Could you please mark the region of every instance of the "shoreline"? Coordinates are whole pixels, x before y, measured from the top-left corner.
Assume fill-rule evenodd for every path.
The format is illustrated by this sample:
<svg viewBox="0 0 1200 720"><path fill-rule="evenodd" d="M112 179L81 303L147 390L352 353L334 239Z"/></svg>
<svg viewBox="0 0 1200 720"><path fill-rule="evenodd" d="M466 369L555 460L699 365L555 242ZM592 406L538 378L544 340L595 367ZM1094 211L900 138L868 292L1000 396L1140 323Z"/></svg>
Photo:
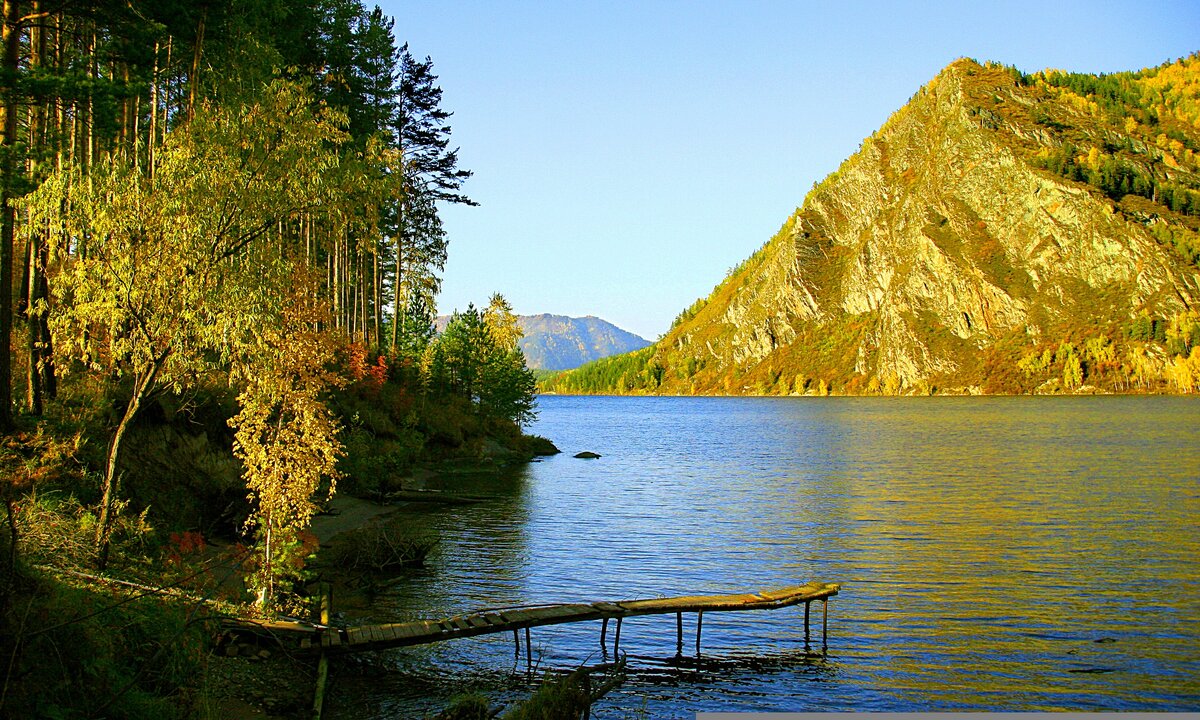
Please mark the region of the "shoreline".
<svg viewBox="0 0 1200 720"><path fill-rule="evenodd" d="M207 660L203 691L209 694L209 717L231 720L288 720L313 717L312 707L317 679L317 660L310 658L303 659L292 657L285 651L278 648L266 650L267 655L227 656L221 654L214 648ZM314 517L309 529L319 541L318 559L338 536L379 521L407 507L409 503L387 504L348 495L338 495L329 501L328 511ZM313 566L319 570L322 564L319 559Z"/></svg>
<svg viewBox="0 0 1200 720"><path fill-rule="evenodd" d="M244 656L227 657L214 651L209 658L205 690L214 691L212 716L232 720L288 720L313 717L312 706L317 674L317 660L290 657L286 651L273 649L264 657ZM334 549L340 536L380 523L401 512L412 512L420 506L459 502L461 497L450 493L438 498L440 479L466 472L487 474L496 471L497 467L481 464L469 469L418 467L401 481L406 490L396 494L430 493L430 500L401 498L388 502L339 493L330 500L325 511L313 517L309 529L319 544L315 560L309 566L317 575L319 580L334 586L334 610L344 616L353 617L369 605L366 594L345 585L346 575L326 558Z"/></svg>

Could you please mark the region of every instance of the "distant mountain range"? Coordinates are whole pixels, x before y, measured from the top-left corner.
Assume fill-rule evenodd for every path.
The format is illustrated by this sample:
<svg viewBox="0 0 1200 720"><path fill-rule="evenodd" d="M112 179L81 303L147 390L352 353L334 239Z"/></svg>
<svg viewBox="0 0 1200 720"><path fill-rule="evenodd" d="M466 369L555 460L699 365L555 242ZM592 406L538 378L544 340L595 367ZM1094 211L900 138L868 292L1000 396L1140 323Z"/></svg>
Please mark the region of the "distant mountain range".
<svg viewBox="0 0 1200 720"><path fill-rule="evenodd" d="M526 357L528 367L532 369L555 370L571 369L600 358L629 352L649 346L650 342L641 337L594 316L579 318L547 314L529 316L519 316L519 322L524 332L520 345Z"/></svg>
<svg viewBox="0 0 1200 720"><path fill-rule="evenodd" d="M558 392L676 394L875 394L1200 391L1200 54L1153 69L1100 76L1047 71L1030 75L996 64L957 60L921 89L831 175L815 186L777 234L703 298L681 313L673 326L654 346L623 356L608 358L543 381L542 390Z"/></svg>
<svg viewBox="0 0 1200 720"><path fill-rule="evenodd" d="M526 357L527 366L532 369L552 371L572 369L595 360L644 348L651 344L648 340L620 328L602 319L592 316L577 318L559 315L541 314L530 316L517 316L524 335L519 344ZM439 332L445 328L451 316L439 316L435 323Z"/></svg>

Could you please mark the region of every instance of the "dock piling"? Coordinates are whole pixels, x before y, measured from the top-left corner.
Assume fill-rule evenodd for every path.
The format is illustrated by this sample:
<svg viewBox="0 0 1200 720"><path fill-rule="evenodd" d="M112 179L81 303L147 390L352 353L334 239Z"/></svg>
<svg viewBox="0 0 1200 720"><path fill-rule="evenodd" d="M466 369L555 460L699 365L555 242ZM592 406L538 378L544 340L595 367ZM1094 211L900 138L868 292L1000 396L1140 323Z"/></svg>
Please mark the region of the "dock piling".
<svg viewBox="0 0 1200 720"><path fill-rule="evenodd" d="M822 598L823 606L823 625L822 648L823 654L827 654L828 647L827 644L828 618L828 598Z"/></svg>
<svg viewBox="0 0 1200 720"><path fill-rule="evenodd" d="M676 657L682 657L683 639L683 612L677 612L677 650Z"/></svg>
<svg viewBox="0 0 1200 720"><path fill-rule="evenodd" d="M322 716L324 699L328 675L328 657L323 651L318 661L318 665L312 709L312 716L315 720L319 720ZM319 586L320 599L319 612L319 623L328 630L331 617L332 599L332 589L329 583L322 582Z"/></svg>
<svg viewBox="0 0 1200 720"><path fill-rule="evenodd" d="M805 646L806 653L810 648L810 609L811 601L806 601L804 604L804 624Z"/></svg>
<svg viewBox="0 0 1200 720"><path fill-rule="evenodd" d="M697 658L699 658L701 653L701 633L703 617L703 609L697 612L697 623L696 634L695 653Z"/></svg>

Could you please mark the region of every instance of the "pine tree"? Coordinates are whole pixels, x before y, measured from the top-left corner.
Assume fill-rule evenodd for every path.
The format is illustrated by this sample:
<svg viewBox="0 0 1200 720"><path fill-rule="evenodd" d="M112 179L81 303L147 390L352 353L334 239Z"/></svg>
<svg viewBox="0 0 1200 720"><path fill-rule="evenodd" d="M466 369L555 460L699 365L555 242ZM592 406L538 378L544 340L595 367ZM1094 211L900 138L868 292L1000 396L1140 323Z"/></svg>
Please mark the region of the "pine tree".
<svg viewBox="0 0 1200 720"><path fill-rule="evenodd" d="M435 83L437 76L432 73L432 58L417 62L405 44L399 51L400 84L395 125L395 140L404 158L405 194L399 206L394 239L395 265L393 274L394 292L394 318L402 317L402 287L417 285L406 276L415 275L428 284L432 268L442 269L446 252L445 238L435 204L440 201L472 205L476 204L459 190L472 173L458 168L458 150L449 148L451 128L447 123L452 114L440 107L442 91ZM398 341L399 325L394 323L391 343L394 348Z"/></svg>

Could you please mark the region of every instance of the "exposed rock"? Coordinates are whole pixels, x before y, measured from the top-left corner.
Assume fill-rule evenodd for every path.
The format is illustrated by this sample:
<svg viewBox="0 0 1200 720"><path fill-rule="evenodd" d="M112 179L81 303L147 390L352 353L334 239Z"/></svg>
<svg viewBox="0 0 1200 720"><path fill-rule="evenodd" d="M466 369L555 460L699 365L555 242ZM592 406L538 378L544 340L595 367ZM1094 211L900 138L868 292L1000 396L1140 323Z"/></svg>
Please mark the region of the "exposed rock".
<svg viewBox="0 0 1200 720"><path fill-rule="evenodd" d="M528 451L535 456L549 456L561 453L561 450L555 446L553 442L546 438L534 435L525 435L523 440Z"/></svg>
<svg viewBox="0 0 1200 720"><path fill-rule="evenodd" d="M1044 344L1102 335L1120 342L1126 324L1143 312L1163 318L1200 306L1200 278L1195 265L1154 237L1150 223L1164 221L1186 229L1199 223L1146 198L1129 194L1117 203L1100 189L1041 167L1036 160L1072 142L1133 157L1139 146L1150 164L1164 156L1125 125L1063 96L1054 87L1020 82L1006 68L960 60L945 69L813 191L773 238L690 310L657 345L646 362L666 369L661 380L644 388L652 392L823 394L827 391L925 394L957 387L963 392L1012 392L1013 380L998 379L998 366L1015 375L1020 354ZM1016 391L1073 392L1072 386L1038 377ZM1161 163L1146 171L1154 178L1195 186L1195 175L1173 170L1160 178ZM1178 122L1178 131L1200 142L1196 127Z"/></svg>
<svg viewBox="0 0 1200 720"><path fill-rule="evenodd" d="M588 451L584 451L576 454L572 457L579 459L597 459L602 456L598 454L593 452Z"/></svg>

